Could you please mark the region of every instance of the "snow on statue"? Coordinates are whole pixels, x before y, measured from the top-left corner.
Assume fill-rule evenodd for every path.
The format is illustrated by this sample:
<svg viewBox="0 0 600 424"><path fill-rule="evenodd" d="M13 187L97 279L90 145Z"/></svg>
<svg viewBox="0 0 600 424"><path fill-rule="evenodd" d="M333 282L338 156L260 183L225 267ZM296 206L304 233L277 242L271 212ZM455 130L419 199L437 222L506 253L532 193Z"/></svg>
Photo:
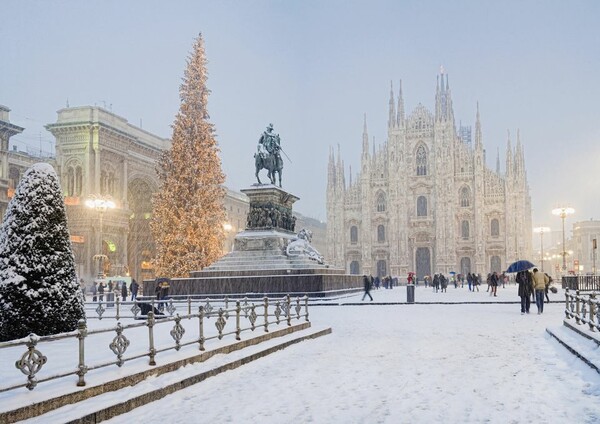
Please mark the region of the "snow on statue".
<svg viewBox="0 0 600 424"><path fill-rule="evenodd" d="M42 336L75 330L80 319L85 319L83 298L76 277L64 202L57 174L51 165L38 162L25 172L7 209L0 230L0 341L22 338L32 333Z"/></svg>

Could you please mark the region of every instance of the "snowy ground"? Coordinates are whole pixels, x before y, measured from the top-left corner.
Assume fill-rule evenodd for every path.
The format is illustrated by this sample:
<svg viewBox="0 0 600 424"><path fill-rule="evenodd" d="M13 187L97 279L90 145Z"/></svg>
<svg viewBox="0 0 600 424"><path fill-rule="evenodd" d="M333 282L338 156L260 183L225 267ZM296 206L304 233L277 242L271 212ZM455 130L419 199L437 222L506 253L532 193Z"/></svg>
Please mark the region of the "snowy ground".
<svg viewBox="0 0 600 424"><path fill-rule="evenodd" d="M521 423L528 422L561 423L600 423L600 375L582 363L545 332L547 326L560 327L563 319L563 303L548 304L543 315L537 315L534 305L530 315L521 315L517 304L383 305L313 307L311 314L313 325L332 325L334 334L293 346L116 418L110 423L153 422L186 423L246 422L267 423L293 422L338 423L465 423ZM461 300L491 300L486 291L470 293L465 289L448 288L448 293L432 293L421 286L417 290L416 301ZM374 302L405 301L405 288L373 291ZM500 290L494 301L518 300L515 286ZM551 299L563 300L560 292Z"/></svg>
<svg viewBox="0 0 600 424"><path fill-rule="evenodd" d="M406 288L373 290L374 301L361 301L362 293L342 300L345 305L311 307L309 316L314 327L333 327L333 334L298 344L218 376L109 421L113 423L151 422L190 423L254 422L259 423L304 422L327 423L482 423L522 423L526 422L565 423L600 423L600 375L571 354L544 330L549 327L562 332L564 297L561 291L550 298L557 303L547 304L543 315L537 315L533 304L530 315L521 315L519 305L499 303L519 300L515 286L499 288L497 297L491 297L484 291L471 293L465 288L449 287L447 293L435 293L421 286L416 289L416 302L449 302L449 304L392 304L406 301ZM591 341L586 348L600 359L600 349ZM61 421L77 417L76 409L72 415L62 415ZM27 422L49 422L42 417ZM471 302L494 302L480 305L458 302Z"/></svg>

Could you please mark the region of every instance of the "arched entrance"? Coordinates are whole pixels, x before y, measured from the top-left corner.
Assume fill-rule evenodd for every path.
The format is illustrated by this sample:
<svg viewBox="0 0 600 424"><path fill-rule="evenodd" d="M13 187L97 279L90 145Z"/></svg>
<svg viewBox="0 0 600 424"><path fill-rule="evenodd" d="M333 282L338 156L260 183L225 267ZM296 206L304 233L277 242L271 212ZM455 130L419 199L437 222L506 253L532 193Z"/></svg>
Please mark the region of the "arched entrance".
<svg viewBox="0 0 600 424"><path fill-rule="evenodd" d="M128 263L130 275L139 281L153 278L153 274L150 262L155 253L155 247L150 228L150 220L152 216L152 207L151 200L153 192L150 186L146 181L139 179L135 179L129 183L128 190L128 202L131 213L129 223L128 246Z"/></svg>
<svg viewBox="0 0 600 424"><path fill-rule="evenodd" d="M426 247L418 247L416 250L415 260L416 268L415 272L418 280L423 280L424 275L431 275L431 260L430 249Z"/></svg>
<svg viewBox="0 0 600 424"><path fill-rule="evenodd" d="M387 265L386 260L378 260L377 263L377 276L381 278L387 275Z"/></svg>
<svg viewBox="0 0 600 424"><path fill-rule="evenodd" d="M469 257L463 257L462 259L461 257L460 268L460 272L461 274L466 276L467 274L471 272L471 261Z"/></svg>

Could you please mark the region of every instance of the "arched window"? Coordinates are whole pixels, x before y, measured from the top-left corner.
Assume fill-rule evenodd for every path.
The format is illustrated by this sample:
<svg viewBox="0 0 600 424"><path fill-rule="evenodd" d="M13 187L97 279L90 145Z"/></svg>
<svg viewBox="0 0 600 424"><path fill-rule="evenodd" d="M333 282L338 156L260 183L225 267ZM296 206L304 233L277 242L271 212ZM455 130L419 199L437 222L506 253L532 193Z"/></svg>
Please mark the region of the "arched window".
<svg viewBox="0 0 600 424"><path fill-rule="evenodd" d="M461 226L461 235L463 239L468 239L469 237L469 222L465 220L463 220Z"/></svg>
<svg viewBox="0 0 600 424"><path fill-rule="evenodd" d="M358 229L356 226L352 226L350 229L350 238L351 244L357 244L358 242Z"/></svg>
<svg viewBox="0 0 600 424"><path fill-rule="evenodd" d="M18 169L14 167L9 167L9 187L15 189L17 186L20 180L20 173Z"/></svg>
<svg viewBox="0 0 600 424"><path fill-rule="evenodd" d="M352 261L350 264L350 274L354 275L358 275L360 272L360 266L358 261Z"/></svg>
<svg viewBox="0 0 600 424"><path fill-rule="evenodd" d="M75 189L73 194L76 196L81 196L82 190L83 181L82 168L81 166L76 166L75 169Z"/></svg>
<svg viewBox="0 0 600 424"><path fill-rule="evenodd" d="M427 198L424 196L419 196L417 199L417 216L419 217L424 216L422 217L427 216Z"/></svg>
<svg viewBox="0 0 600 424"><path fill-rule="evenodd" d="M384 193L380 192L377 197L376 206L377 212L384 212L386 209L386 198Z"/></svg>
<svg viewBox="0 0 600 424"><path fill-rule="evenodd" d="M498 237L499 235L499 223L498 219L492 219L491 222L490 226L491 234L492 237Z"/></svg>
<svg viewBox="0 0 600 424"><path fill-rule="evenodd" d="M419 146L416 152L416 173L418 176L422 176L427 175L427 154L424 146L422 145L420 146Z"/></svg>
<svg viewBox="0 0 600 424"><path fill-rule="evenodd" d="M501 273L501 261L499 256L492 256L490 259L490 271L492 272L496 272Z"/></svg>
<svg viewBox="0 0 600 424"><path fill-rule="evenodd" d="M470 198L471 196L470 191L468 187L463 187L460 192L460 206L463 207L469 207L470 205Z"/></svg>
<svg viewBox="0 0 600 424"><path fill-rule="evenodd" d="M379 225L377 228L377 241L380 242L385 242L385 229L384 225Z"/></svg>
<svg viewBox="0 0 600 424"><path fill-rule="evenodd" d="M69 167L67 171L67 196L73 196L75 191L75 180L74 169L73 167Z"/></svg>

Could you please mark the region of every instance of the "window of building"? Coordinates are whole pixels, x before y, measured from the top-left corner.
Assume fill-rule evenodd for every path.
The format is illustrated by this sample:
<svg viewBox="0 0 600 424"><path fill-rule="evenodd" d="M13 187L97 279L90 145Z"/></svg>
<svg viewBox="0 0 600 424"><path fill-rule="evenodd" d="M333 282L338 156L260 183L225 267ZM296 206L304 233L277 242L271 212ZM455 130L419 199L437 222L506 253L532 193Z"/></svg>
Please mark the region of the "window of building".
<svg viewBox="0 0 600 424"><path fill-rule="evenodd" d="M463 187L460 192L460 206L463 207L469 207L470 205L470 198L471 196L470 191L468 187Z"/></svg>
<svg viewBox="0 0 600 424"><path fill-rule="evenodd" d="M386 199L385 194L380 192L377 197L376 206L377 212L384 212L386 209Z"/></svg>
<svg viewBox="0 0 600 424"><path fill-rule="evenodd" d="M357 244L358 242L358 229L356 226L352 226L350 229L350 240L352 244Z"/></svg>
<svg viewBox="0 0 600 424"><path fill-rule="evenodd" d="M491 234L492 237L498 237L499 235L499 223L498 219L492 219L491 222L490 226Z"/></svg>
<svg viewBox="0 0 600 424"><path fill-rule="evenodd" d="M463 220L461 226L461 235L463 239L468 239L469 237L469 222L465 220Z"/></svg>
<svg viewBox="0 0 600 424"><path fill-rule="evenodd" d="M418 147L416 154L416 174L419 176L423 176L427 175L427 154L424 146L422 145Z"/></svg>
<svg viewBox="0 0 600 424"><path fill-rule="evenodd" d="M377 230L377 241L380 242L385 242L385 226L383 225L378 225Z"/></svg>
<svg viewBox="0 0 600 424"><path fill-rule="evenodd" d="M360 272L360 266L358 261L352 261L350 264L350 274L354 275L358 275Z"/></svg>
<svg viewBox="0 0 600 424"><path fill-rule="evenodd" d="M419 217L423 217L427 216L427 198L424 196L419 196L417 199L417 216Z"/></svg>

